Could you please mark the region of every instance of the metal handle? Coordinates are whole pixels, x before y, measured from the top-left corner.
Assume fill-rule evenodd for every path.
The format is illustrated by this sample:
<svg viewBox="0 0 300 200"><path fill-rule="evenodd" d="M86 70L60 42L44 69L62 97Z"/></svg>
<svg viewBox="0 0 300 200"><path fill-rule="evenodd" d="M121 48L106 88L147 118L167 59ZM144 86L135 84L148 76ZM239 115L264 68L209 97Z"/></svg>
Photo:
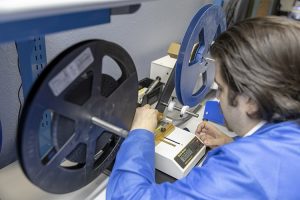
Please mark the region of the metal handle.
<svg viewBox="0 0 300 200"><path fill-rule="evenodd" d="M110 123L93 116L92 118L91 116L91 120L93 124L102 128L106 129L106 130L115 134L121 137L126 138L128 135L129 131L126 130L116 126ZM169 120L164 118L163 113L158 113L157 118L158 121Z"/></svg>

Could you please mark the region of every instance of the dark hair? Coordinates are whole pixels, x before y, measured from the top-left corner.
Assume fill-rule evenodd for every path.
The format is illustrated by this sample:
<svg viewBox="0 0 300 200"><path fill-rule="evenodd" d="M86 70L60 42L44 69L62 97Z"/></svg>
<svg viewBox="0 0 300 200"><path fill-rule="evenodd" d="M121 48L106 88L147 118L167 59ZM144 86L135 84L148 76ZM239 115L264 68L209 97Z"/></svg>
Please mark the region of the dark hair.
<svg viewBox="0 0 300 200"><path fill-rule="evenodd" d="M210 50L212 56L219 62L221 70L221 76L229 87L229 93L228 98L231 105L236 107L235 97L239 94L246 95L256 102L259 110L255 115L251 116L269 121L282 121L300 118L300 23L287 18L271 16L255 18L245 20L231 27L217 38Z"/></svg>

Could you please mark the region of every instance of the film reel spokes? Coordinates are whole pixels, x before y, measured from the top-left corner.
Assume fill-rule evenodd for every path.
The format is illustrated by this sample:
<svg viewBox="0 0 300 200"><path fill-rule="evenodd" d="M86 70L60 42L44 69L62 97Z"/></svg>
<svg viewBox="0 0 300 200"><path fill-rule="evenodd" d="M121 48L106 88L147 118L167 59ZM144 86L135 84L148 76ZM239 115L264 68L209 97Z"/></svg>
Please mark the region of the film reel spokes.
<svg viewBox="0 0 300 200"><path fill-rule="evenodd" d="M46 191L59 194L75 191L86 185L96 178L113 160L123 139L101 127L93 125L91 118L96 117L126 130L130 128L135 113L138 83L136 70L133 61L127 52L116 44L100 40L92 40L77 44L62 53L50 63L35 83L32 88L24 106L19 126L18 140L19 146L20 163L28 179L36 185ZM121 77L117 80L106 74L102 73L103 56L111 57L118 65L122 73ZM41 129L41 120L47 111L50 124L48 129L50 141L49 148L42 152L40 135Z"/></svg>
<svg viewBox="0 0 300 200"><path fill-rule="evenodd" d="M209 4L202 7L196 14L192 20L187 30L182 42L175 69L175 82L176 94L178 99L182 105L187 105L192 107L198 104L205 96L209 90L213 82L215 70L213 66L209 66L205 61L205 59L209 54L209 49L214 39L226 29L226 22L224 14L221 7L216 5ZM203 83L199 89L195 88L199 75L201 74Z"/></svg>

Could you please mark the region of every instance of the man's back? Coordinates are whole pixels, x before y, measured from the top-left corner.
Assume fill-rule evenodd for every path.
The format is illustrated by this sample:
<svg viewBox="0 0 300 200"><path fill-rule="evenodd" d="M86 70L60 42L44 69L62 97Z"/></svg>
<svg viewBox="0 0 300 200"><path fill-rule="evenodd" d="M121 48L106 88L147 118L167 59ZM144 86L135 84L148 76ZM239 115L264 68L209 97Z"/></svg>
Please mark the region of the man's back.
<svg viewBox="0 0 300 200"><path fill-rule="evenodd" d="M210 163L210 159L216 159L213 157L224 157L217 161L222 166L224 160L229 159L224 163L230 162L230 164L226 167L229 168L220 179L218 184L223 185L223 187L227 189L229 194L228 198L236 198L240 196L233 192L241 193L245 198L258 197L261 199L299 199L300 195L299 191L300 179L300 124L293 122L282 122L284 123L270 124L264 126L251 136L241 138L234 142L214 150L210 152L208 160L203 167L207 167L211 168ZM232 169L233 173L229 173Z"/></svg>

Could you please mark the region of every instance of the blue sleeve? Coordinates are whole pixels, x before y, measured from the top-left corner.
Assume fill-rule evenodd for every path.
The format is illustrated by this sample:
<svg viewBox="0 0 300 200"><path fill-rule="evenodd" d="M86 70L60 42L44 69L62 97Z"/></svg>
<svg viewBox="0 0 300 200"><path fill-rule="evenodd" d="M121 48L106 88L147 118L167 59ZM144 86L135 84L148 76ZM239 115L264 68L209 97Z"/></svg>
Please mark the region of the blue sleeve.
<svg viewBox="0 0 300 200"><path fill-rule="evenodd" d="M141 129L137 129L130 132L128 136L123 143L117 155L115 164L112 172L110 176L106 194L106 199L142 199L140 198L146 194L155 182L155 160L155 151L154 134L146 130Z"/></svg>
<svg viewBox="0 0 300 200"><path fill-rule="evenodd" d="M114 167L108 183L106 194L107 200L124 200L129 199L144 200L151 199L155 200L164 199L259 199L263 198L261 188L254 178L249 175L247 167L242 165L236 157L229 152L223 151L215 151L211 152L206 161L202 167L196 167L190 172L188 176L173 183L169 183L155 184L155 153L154 134L145 130L139 129L131 132L128 137L123 143L118 153Z"/></svg>

